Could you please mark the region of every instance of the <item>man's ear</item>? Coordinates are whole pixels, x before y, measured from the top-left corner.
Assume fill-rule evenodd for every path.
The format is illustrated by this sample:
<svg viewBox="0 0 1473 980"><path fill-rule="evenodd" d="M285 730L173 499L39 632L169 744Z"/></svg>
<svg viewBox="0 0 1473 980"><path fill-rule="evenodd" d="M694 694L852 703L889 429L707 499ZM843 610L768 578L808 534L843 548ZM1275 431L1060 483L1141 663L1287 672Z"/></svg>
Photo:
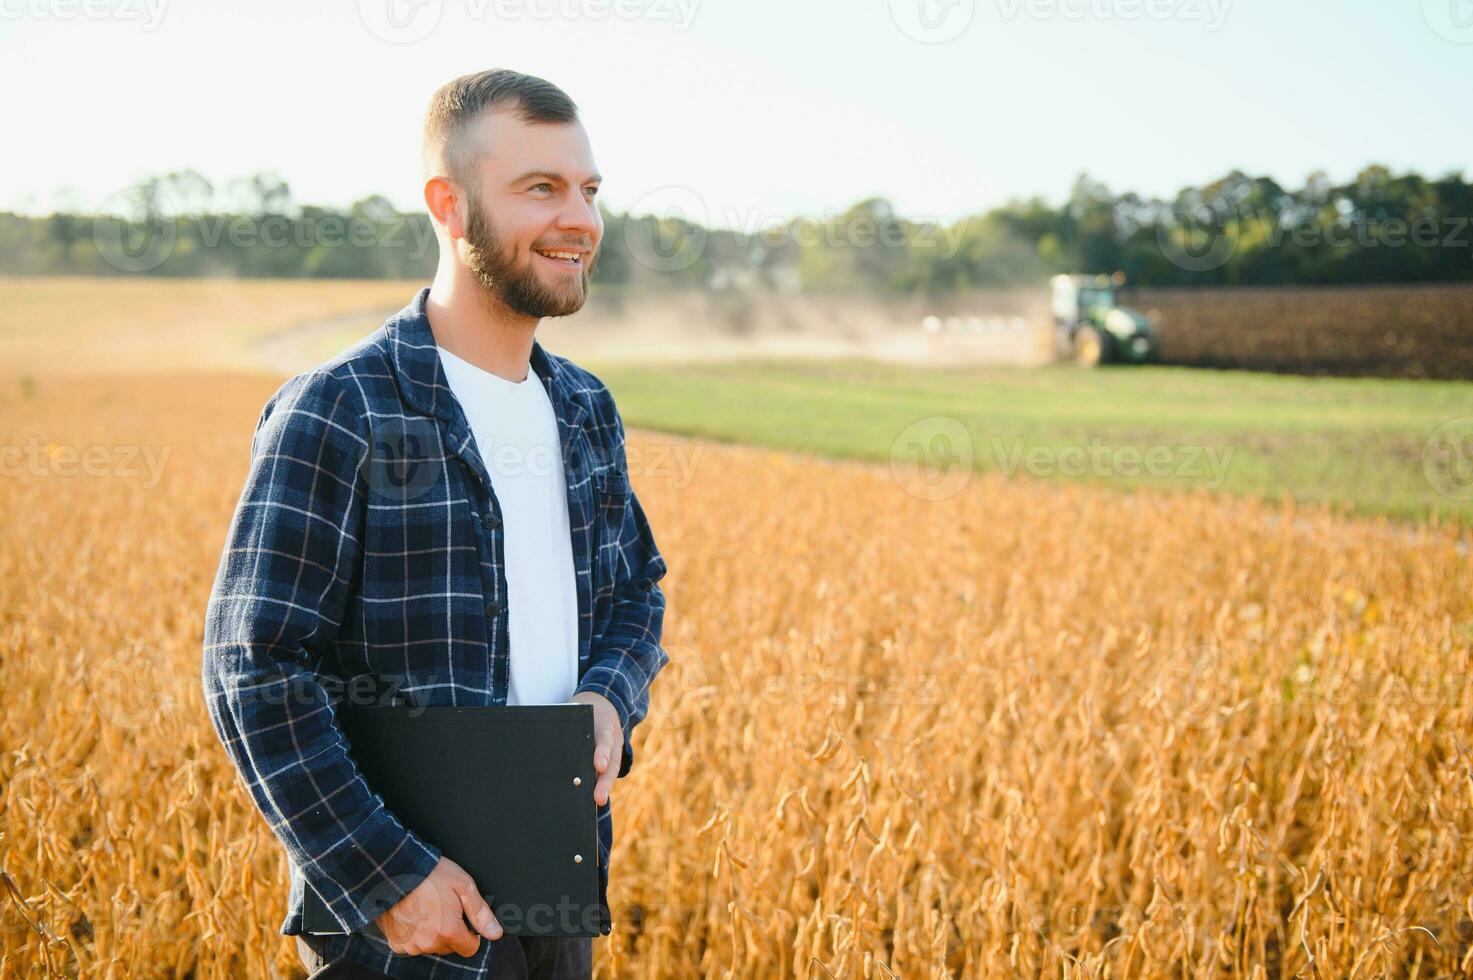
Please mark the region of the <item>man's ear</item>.
<svg viewBox="0 0 1473 980"><path fill-rule="evenodd" d="M446 176L438 175L427 179L423 191L426 208L436 225L441 226L452 240L464 237L467 218L464 212L465 198L458 188Z"/></svg>

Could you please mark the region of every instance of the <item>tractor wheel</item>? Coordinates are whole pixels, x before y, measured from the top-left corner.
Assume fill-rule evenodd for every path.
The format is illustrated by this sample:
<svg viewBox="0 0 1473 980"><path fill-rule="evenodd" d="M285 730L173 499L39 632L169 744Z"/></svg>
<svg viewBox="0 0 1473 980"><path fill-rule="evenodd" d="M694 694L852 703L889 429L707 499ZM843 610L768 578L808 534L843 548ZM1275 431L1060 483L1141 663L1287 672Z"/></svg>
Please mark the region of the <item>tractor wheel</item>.
<svg viewBox="0 0 1473 980"><path fill-rule="evenodd" d="M1075 363L1085 367L1095 367L1110 360L1110 350L1106 338L1096 327L1087 324L1082 326L1076 331L1073 341L1073 352Z"/></svg>

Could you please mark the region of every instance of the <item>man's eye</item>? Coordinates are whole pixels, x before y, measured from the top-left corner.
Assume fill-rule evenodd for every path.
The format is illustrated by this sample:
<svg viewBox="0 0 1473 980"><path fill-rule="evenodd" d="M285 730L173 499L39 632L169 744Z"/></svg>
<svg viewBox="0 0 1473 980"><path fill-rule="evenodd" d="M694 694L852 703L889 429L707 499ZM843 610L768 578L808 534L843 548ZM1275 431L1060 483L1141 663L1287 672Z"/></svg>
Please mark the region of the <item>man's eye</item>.
<svg viewBox="0 0 1473 980"><path fill-rule="evenodd" d="M533 186L531 189L536 190L542 188L546 188L550 190L552 186L549 182L543 182Z"/></svg>
<svg viewBox="0 0 1473 980"><path fill-rule="evenodd" d="M597 194L599 189L598 187L590 187L584 189L589 196L593 196Z"/></svg>

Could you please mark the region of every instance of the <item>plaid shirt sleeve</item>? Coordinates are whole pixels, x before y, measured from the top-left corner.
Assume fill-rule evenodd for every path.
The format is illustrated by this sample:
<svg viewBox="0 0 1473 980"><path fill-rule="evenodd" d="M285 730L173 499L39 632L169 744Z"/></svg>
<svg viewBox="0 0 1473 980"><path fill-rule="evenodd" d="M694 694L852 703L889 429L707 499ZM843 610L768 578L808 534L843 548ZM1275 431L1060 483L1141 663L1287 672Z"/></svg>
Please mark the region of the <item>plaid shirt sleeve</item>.
<svg viewBox="0 0 1473 980"><path fill-rule="evenodd" d="M590 664L575 690L605 695L617 711L623 731L623 753L618 778L626 776L633 763L631 733L648 712L650 685L669 658L660 644L666 599L658 584L668 569L657 547L648 520L634 492L630 488L624 505L614 572L614 598L608 620L596 625ZM623 422L606 389L613 426L613 458L628 482Z"/></svg>
<svg viewBox="0 0 1473 980"><path fill-rule="evenodd" d="M359 554L366 492L362 465L370 446L367 413L357 389L325 372L310 372L288 380L268 402L255 429L249 473L233 519L206 614L202 673L205 698L215 728L255 803L297 867L348 931L358 930L414 888L438 863L440 852L405 829L363 779L347 753L333 703L317 671L322 652L338 631Z"/></svg>

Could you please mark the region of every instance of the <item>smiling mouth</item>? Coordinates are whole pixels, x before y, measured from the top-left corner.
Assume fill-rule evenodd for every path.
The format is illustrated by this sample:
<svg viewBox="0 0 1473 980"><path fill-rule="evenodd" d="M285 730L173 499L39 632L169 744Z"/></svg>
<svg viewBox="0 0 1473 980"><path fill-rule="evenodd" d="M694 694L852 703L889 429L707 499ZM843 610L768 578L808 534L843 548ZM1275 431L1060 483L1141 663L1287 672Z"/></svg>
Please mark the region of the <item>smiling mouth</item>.
<svg viewBox="0 0 1473 980"><path fill-rule="evenodd" d="M550 262L566 270L576 270L582 268L585 253L580 251L551 249L532 249L535 253Z"/></svg>

